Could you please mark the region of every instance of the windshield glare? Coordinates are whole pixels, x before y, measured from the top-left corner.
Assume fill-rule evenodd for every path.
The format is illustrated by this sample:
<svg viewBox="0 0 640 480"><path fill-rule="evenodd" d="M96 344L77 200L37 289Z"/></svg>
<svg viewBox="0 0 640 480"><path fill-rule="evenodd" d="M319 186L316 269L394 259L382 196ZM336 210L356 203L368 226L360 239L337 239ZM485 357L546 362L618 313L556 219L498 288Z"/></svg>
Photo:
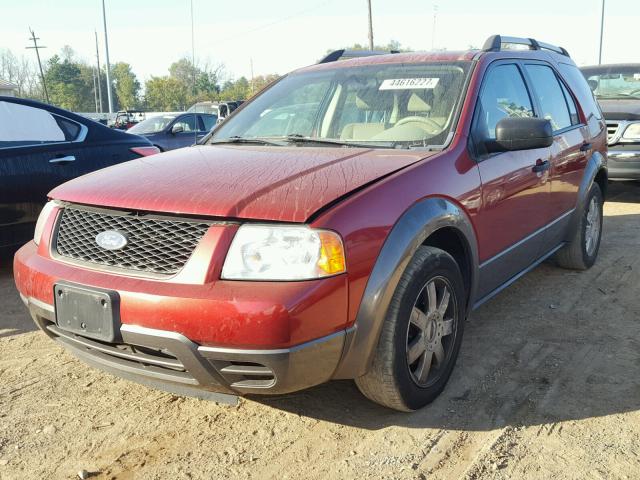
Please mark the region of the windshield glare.
<svg viewBox="0 0 640 480"><path fill-rule="evenodd" d="M126 131L136 134L146 134L157 133L163 130L167 127L170 122L176 118L175 116L160 116L147 119L135 125L131 128Z"/></svg>
<svg viewBox="0 0 640 480"><path fill-rule="evenodd" d="M610 68L599 70L592 70L584 69L583 73L597 98L612 98L617 97L635 99L640 99L640 65L633 67L626 67Z"/></svg>
<svg viewBox="0 0 640 480"><path fill-rule="evenodd" d="M289 75L262 94L217 129L210 141L218 141L233 137L252 139L259 138L284 138L291 135L358 144L386 146L443 145L454 123L456 110L471 62L442 63L391 65L377 65L305 72Z"/></svg>

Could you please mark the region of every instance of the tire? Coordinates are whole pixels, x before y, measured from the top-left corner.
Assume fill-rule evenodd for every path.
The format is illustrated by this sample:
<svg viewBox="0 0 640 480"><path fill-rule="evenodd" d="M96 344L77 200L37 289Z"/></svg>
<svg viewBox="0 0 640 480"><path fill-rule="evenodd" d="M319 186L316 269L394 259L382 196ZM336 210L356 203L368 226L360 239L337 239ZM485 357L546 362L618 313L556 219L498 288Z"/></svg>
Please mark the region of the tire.
<svg viewBox="0 0 640 480"><path fill-rule="evenodd" d="M384 322L372 364L367 373L355 380L360 391L369 399L384 406L401 411L413 411L421 408L433 401L445 387L455 364L461 344L466 315L465 308L466 297L462 275L456 262L447 252L433 247L424 246L419 248L404 272L395 291ZM449 292L448 303L444 306L445 290Z"/></svg>
<svg viewBox="0 0 640 480"><path fill-rule="evenodd" d="M590 268L595 263L598 253L602 234L603 212L603 198L601 190L598 184L594 182L590 189L584 206L584 210L570 243L561 249L556 255L556 261L558 265L564 268L578 270L585 270Z"/></svg>

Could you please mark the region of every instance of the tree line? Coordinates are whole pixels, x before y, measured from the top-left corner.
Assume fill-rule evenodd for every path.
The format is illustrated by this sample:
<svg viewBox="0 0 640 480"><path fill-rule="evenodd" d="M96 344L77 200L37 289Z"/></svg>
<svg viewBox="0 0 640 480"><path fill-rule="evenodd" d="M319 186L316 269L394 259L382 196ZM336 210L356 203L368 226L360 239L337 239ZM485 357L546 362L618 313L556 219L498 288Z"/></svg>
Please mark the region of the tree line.
<svg viewBox="0 0 640 480"><path fill-rule="evenodd" d="M275 74L257 76L252 79L242 77L235 79L227 78L222 64L198 63L194 64L191 59L184 57L171 64L166 76L153 76L144 82L144 89L134 72L131 65L125 62L117 62L111 65L112 94L114 111L137 109L149 111L180 111L199 101L245 100L279 77ZM106 69L103 65L99 74L94 66L79 58L70 47L66 46L43 63L44 76L51 104L76 112L95 112L98 95L98 81L102 92L102 111L108 112ZM24 55L18 56L6 49L0 49L0 77L18 86L18 96L40 100L45 99L37 64Z"/></svg>

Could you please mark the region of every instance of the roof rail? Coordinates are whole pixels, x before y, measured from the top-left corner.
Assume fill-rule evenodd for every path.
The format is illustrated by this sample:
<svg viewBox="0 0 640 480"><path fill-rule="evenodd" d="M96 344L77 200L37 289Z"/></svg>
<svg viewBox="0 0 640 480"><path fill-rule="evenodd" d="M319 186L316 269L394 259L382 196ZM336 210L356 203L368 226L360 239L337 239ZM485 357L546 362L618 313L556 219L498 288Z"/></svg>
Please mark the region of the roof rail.
<svg viewBox="0 0 640 480"><path fill-rule="evenodd" d="M354 50L342 49L331 52L327 55L318 62L319 64L335 62L335 61L354 58L361 57L365 57L378 55L393 54L400 53L396 50L387 51L377 50Z"/></svg>
<svg viewBox="0 0 640 480"><path fill-rule="evenodd" d="M538 41L532 38L524 38L496 35L492 35L485 42L482 49L483 51L492 52L497 52L502 50L502 45L507 44L523 45L528 46L530 50L548 50L569 57L569 54L565 48L557 46L547 43Z"/></svg>

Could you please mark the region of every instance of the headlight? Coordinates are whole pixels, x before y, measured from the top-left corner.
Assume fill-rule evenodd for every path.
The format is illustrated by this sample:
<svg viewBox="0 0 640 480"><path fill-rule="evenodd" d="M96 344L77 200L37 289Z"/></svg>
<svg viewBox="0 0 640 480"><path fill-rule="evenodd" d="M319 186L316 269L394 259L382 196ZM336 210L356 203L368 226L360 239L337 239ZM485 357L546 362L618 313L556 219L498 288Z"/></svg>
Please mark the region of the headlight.
<svg viewBox="0 0 640 480"><path fill-rule="evenodd" d="M55 207L55 202L49 201L43 208L39 216L35 227L34 236L34 241L36 245L39 245L42 234L45 226L50 215L52 211Z"/></svg>
<svg viewBox="0 0 640 480"><path fill-rule="evenodd" d="M247 225L240 226L233 240L225 261L222 273L222 279L241 280L301 280L321 278L345 272L346 265L342 240L338 234L331 231L314 229L305 226Z"/></svg>
<svg viewBox="0 0 640 480"><path fill-rule="evenodd" d="M636 122L628 125L623 134L621 138L628 140L636 140L640 141L640 122Z"/></svg>

